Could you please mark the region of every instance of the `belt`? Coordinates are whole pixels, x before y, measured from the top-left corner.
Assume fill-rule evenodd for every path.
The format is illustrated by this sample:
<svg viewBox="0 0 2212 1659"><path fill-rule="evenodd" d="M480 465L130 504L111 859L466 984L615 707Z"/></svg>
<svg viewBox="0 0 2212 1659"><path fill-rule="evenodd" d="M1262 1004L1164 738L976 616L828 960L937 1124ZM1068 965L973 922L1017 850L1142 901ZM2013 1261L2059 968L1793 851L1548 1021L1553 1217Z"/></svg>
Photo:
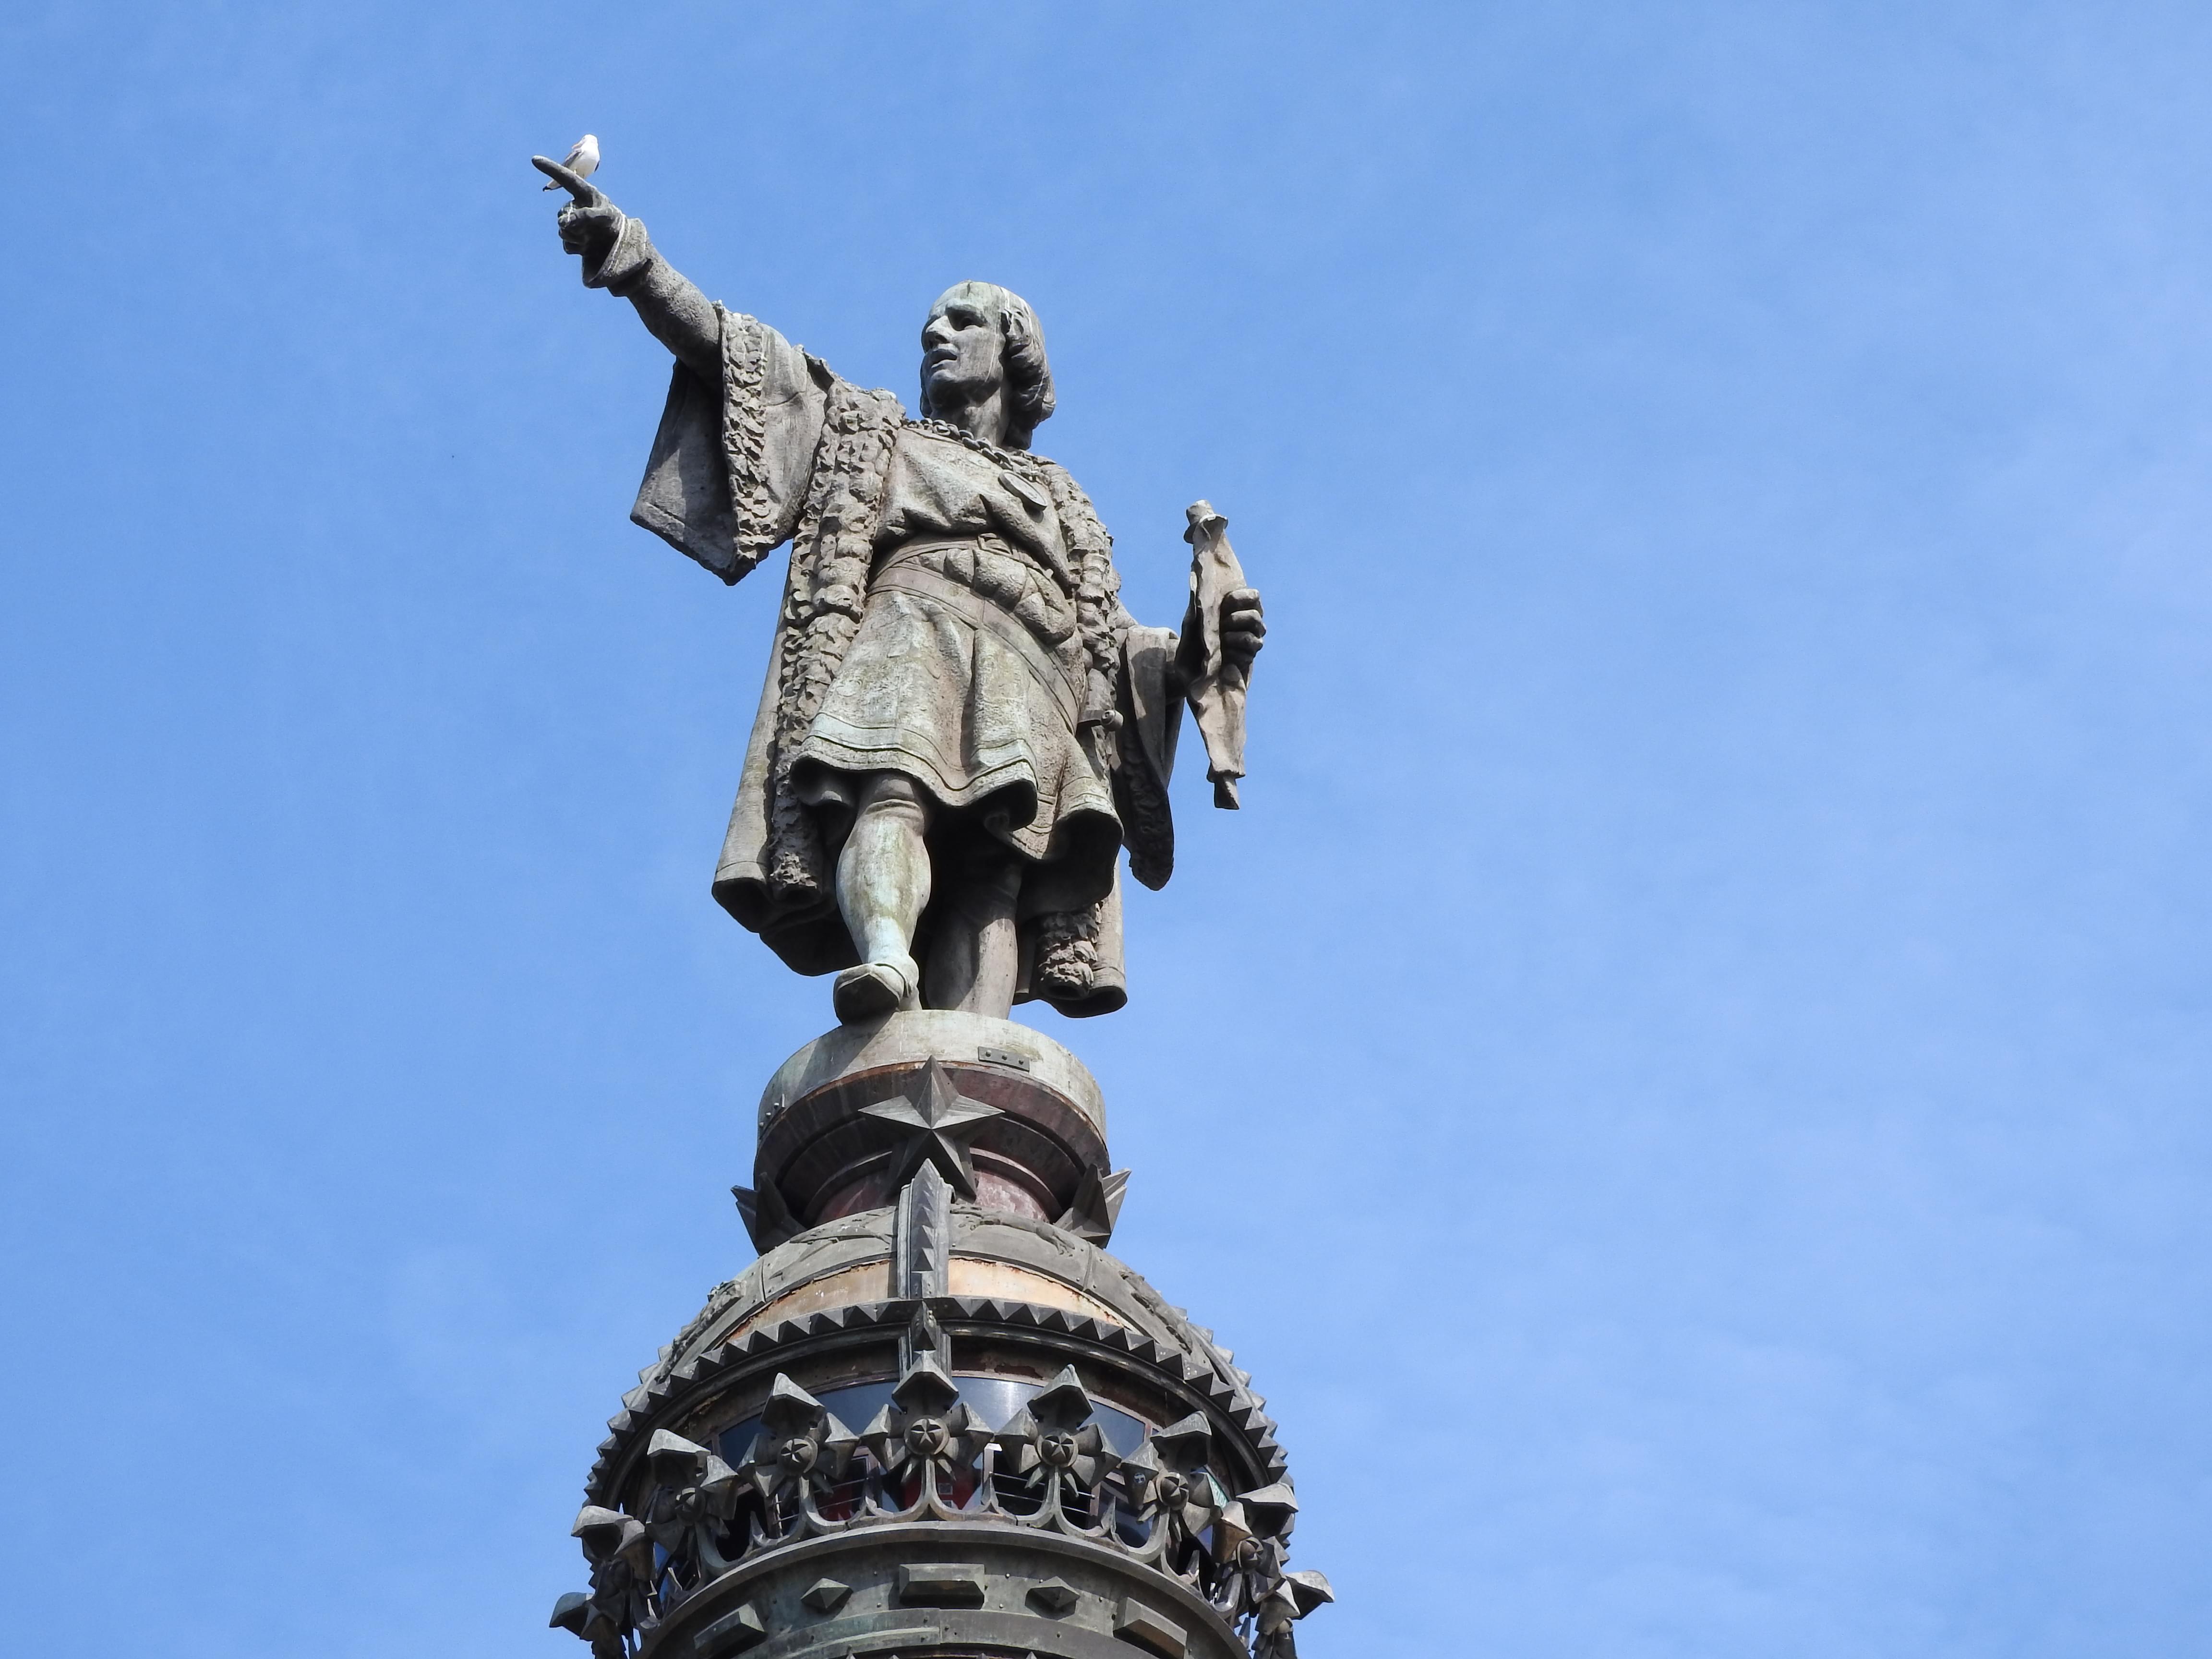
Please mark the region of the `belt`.
<svg viewBox="0 0 2212 1659"><path fill-rule="evenodd" d="M1062 714L1072 732L1079 729L1087 678L1075 678L1053 658L1029 628L1004 607L965 584L918 562L918 556L933 550L973 550L979 545L977 538L951 538L902 544L878 568L870 580L870 591L903 591L944 605L1012 648Z"/></svg>

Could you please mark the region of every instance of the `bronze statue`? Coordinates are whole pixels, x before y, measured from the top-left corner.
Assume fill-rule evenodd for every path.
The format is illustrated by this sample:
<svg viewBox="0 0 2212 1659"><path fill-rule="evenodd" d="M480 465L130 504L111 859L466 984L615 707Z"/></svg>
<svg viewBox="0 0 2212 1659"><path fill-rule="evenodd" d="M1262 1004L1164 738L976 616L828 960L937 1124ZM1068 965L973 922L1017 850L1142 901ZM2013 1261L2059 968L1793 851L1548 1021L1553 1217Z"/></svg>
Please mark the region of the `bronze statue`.
<svg viewBox="0 0 2212 1659"><path fill-rule="evenodd" d="M633 518L732 584L787 540L793 550L765 685L714 886L716 899L801 974L836 973L834 1004L842 1022L925 1006L1003 1017L1015 1001L1042 998L1072 1017L1112 1012L1126 1002L1117 870L1124 845L1134 878L1153 888L1168 879L1174 850L1166 791L1184 702L1196 710L1219 805L1237 805L1245 682L1265 631L1259 594L1245 584L1216 514L1203 501L1191 507L1192 600L1181 632L1141 626L1121 605L1109 538L1072 476L1029 447L1054 401L1042 332L1028 304L997 285L963 282L939 296L922 328L920 418L909 417L892 393L855 387L757 319L710 301L653 248L643 226L560 163L532 161L574 198L558 216L562 246L581 258L584 283L627 298L678 362Z"/></svg>

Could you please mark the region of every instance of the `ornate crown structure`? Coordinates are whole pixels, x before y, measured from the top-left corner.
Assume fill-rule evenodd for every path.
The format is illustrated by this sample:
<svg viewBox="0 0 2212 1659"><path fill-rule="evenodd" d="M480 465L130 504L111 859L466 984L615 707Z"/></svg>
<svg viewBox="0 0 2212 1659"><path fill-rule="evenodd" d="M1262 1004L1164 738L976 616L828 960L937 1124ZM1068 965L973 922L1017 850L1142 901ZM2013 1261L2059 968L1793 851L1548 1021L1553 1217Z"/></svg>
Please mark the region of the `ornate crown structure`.
<svg viewBox="0 0 2212 1659"><path fill-rule="evenodd" d="M1101 1091L1071 1053L1027 1026L963 1012L921 1010L840 1028L802 1048L778 1070L762 1097L754 1182L736 1194L760 1259L722 1285L628 1394L590 1474L574 1531L590 1565L590 1590L562 1596L550 1621L590 1642L596 1659L851 1659L893 1655L947 1659L1295 1659L1294 1623L1332 1595L1325 1577L1287 1565L1297 1502L1273 1425L1230 1352L1106 1250L1127 1176L1109 1166Z"/></svg>

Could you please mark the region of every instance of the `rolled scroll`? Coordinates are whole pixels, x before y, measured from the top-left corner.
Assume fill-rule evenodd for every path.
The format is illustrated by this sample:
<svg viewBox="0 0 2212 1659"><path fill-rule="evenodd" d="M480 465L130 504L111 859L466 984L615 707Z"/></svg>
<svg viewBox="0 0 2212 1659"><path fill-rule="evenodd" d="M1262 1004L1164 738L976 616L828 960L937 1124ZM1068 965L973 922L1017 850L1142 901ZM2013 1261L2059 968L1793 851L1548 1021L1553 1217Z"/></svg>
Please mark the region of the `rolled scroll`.
<svg viewBox="0 0 2212 1659"><path fill-rule="evenodd" d="M1194 548L1190 580L1192 605L1202 646L1200 669L1186 693L1207 754L1209 779L1214 785L1214 805L1233 810L1240 806L1237 781L1244 775L1245 710L1248 684L1247 668L1224 661L1221 640L1221 603L1227 594L1249 584L1225 532L1227 520L1201 499L1186 509L1189 522L1184 538Z"/></svg>

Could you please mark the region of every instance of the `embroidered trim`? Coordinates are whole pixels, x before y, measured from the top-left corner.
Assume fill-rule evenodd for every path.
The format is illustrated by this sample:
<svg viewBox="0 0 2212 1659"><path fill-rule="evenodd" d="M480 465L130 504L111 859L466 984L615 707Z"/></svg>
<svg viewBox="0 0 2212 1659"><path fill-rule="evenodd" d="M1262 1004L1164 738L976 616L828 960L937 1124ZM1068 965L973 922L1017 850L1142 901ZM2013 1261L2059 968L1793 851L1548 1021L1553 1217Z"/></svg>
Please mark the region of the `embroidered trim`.
<svg viewBox="0 0 2212 1659"><path fill-rule="evenodd" d="M831 896L829 863L817 826L790 787L795 756L860 626L889 465L903 413L890 392L863 391L839 379L832 382L823 422L830 464L817 465L793 545L781 622L777 717L769 781L770 802L766 879L773 901L793 907L825 901Z"/></svg>
<svg viewBox="0 0 2212 1659"><path fill-rule="evenodd" d="M1103 929L1103 900L1082 910L1044 913L1036 919L1036 941L1031 982L1035 994L1048 1000L1078 1000L1090 994L1098 966L1097 943Z"/></svg>
<svg viewBox="0 0 2212 1659"><path fill-rule="evenodd" d="M1111 559L1111 538L1098 520L1088 496L1065 468L1048 463L1044 477L1066 532L1074 566L1079 629L1090 663L1091 683L1085 718L1111 726L1120 724L1116 710L1121 651L1118 598L1121 580Z"/></svg>
<svg viewBox="0 0 2212 1659"><path fill-rule="evenodd" d="M749 314L725 311L718 305L722 315L721 339L725 380L723 444L734 510L735 552L741 569L750 569L767 556L780 538L774 533L775 511L765 474L766 433L763 393L766 370L765 341L761 324Z"/></svg>

